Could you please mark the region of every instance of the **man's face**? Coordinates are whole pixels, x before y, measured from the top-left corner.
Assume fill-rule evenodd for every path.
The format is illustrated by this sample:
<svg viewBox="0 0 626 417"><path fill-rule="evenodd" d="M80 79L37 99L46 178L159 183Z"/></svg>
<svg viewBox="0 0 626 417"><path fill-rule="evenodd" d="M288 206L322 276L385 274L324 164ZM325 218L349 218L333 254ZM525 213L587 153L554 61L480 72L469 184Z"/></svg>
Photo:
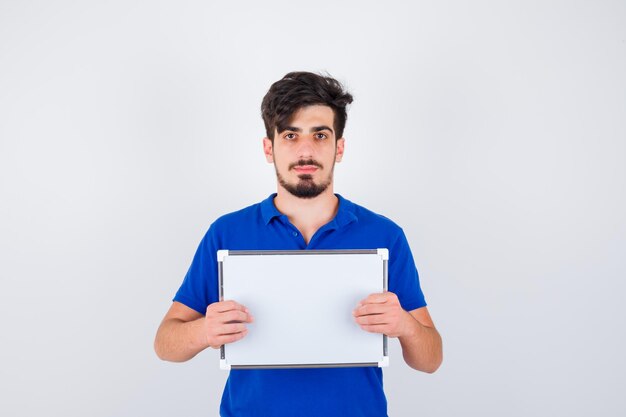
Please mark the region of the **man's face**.
<svg viewBox="0 0 626 417"><path fill-rule="evenodd" d="M330 107L322 105L312 105L301 108L295 112L286 129L281 132L275 131L273 144L268 138L264 138L264 151L268 162L274 163L278 181L281 187L296 197L305 198L313 198L324 192L333 183L333 172L335 162L340 162L344 152L344 138L335 138L334 125L334 112Z"/></svg>

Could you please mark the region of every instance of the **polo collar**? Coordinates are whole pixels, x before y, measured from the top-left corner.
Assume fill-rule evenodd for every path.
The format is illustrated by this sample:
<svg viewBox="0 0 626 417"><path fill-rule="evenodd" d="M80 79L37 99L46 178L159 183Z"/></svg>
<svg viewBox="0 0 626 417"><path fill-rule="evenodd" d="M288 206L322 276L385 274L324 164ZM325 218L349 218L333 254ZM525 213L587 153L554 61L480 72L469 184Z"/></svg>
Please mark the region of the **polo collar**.
<svg viewBox="0 0 626 417"><path fill-rule="evenodd" d="M353 222L358 221L358 217L355 213L355 204L344 198L339 194L335 194L339 201L338 210L336 216L325 226L335 229L343 227ZM262 218L265 224L268 225L274 218L278 218L287 217L277 209L274 204L274 199L277 194L273 193L266 199L262 201L260 205Z"/></svg>
<svg viewBox="0 0 626 417"><path fill-rule="evenodd" d="M277 194L278 193L273 193L266 199L261 202L261 214L265 224L269 224L274 218L279 217L283 215L275 206L273 201Z"/></svg>

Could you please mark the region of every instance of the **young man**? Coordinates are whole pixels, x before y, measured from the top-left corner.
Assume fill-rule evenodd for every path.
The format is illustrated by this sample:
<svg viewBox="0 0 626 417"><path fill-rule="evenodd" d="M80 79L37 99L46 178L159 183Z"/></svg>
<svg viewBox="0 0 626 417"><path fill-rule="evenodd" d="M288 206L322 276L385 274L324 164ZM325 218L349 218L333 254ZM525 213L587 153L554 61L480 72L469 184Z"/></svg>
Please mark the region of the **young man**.
<svg viewBox="0 0 626 417"><path fill-rule="evenodd" d="M219 302L216 250L366 249L389 248L388 281L389 291L370 295L353 308L354 321L362 330L399 338L404 359L411 368L433 373L442 362L442 341L427 310L411 252L402 229L389 220L349 201L333 193L333 172L335 163L341 161L344 153L343 132L346 120L346 106L352 102L352 98L335 79L305 72L292 72L273 84L263 100L262 113L267 135L262 141L267 162L275 164L278 192L260 203L223 216L213 223L200 244L189 270L156 335L155 349L161 360L186 361L208 347L217 348L224 344L235 343L247 335L246 324L253 322L254 312L233 300ZM220 410L221 416L387 416L387 407L380 368L354 368L231 370L223 395Z"/></svg>

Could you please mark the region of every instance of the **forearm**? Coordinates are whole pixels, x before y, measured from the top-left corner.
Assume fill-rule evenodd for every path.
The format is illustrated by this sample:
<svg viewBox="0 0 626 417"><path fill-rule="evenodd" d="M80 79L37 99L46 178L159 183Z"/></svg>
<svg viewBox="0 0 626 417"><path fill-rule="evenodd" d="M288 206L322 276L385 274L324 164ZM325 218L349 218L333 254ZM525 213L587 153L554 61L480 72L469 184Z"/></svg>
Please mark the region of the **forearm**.
<svg viewBox="0 0 626 417"><path fill-rule="evenodd" d="M399 337L405 362L414 369L429 373L435 372L439 367L442 362L443 357L442 348L442 340L440 335L434 327L428 327L423 325L411 316L411 331L405 336Z"/></svg>
<svg viewBox="0 0 626 417"><path fill-rule="evenodd" d="M192 358L209 346L204 335L203 328L203 323L204 317L199 319L187 322L177 319L170 319L163 321L157 332L154 344L155 351L158 357L163 360L175 362L183 362Z"/></svg>

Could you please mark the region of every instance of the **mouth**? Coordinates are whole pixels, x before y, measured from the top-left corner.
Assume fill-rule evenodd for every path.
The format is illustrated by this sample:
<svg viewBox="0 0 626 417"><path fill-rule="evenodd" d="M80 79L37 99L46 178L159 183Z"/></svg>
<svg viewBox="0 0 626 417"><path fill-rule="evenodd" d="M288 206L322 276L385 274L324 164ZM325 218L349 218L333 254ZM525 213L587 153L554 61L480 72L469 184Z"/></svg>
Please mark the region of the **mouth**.
<svg viewBox="0 0 626 417"><path fill-rule="evenodd" d="M322 165L318 162L312 159L302 159L294 163L290 164L289 169L293 169L299 175L310 175L316 172L317 170L322 169Z"/></svg>
<svg viewBox="0 0 626 417"><path fill-rule="evenodd" d="M319 169L317 166L313 165L299 165L292 168L299 174L311 174L315 172Z"/></svg>

